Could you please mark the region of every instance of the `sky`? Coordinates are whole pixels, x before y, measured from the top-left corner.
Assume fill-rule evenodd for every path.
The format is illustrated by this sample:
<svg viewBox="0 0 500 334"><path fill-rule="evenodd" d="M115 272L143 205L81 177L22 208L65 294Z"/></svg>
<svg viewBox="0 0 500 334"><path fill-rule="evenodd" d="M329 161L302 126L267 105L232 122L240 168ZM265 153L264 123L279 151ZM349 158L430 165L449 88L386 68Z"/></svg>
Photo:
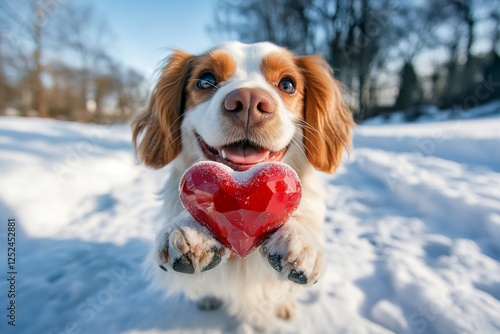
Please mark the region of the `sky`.
<svg viewBox="0 0 500 334"><path fill-rule="evenodd" d="M110 29L113 33L113 38L109 46L115 50L111 53L118 53L116 57L125 64L141 72L150 77L158 67L160 63L169 53L169 49L174 48L181 49L194 54L201 53L210 49L217 41L207 33L207 28L211 23L214 16L213 7L216 1L212 0L185 0L181 1L175 0L108 0L104 1L94 0L72 0L82 4L88 4L94 7L97 14L106 20Z"/></svg>

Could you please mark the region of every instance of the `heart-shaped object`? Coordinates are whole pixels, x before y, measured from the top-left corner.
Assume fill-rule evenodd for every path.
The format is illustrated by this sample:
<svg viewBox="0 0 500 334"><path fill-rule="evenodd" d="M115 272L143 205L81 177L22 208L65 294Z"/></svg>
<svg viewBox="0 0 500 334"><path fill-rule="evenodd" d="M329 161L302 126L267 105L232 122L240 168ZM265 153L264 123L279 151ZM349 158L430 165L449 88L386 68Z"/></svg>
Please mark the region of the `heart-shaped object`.
<svg viewBox="0 0 500 334"><path fill-rule="evenodd" d="M275 162L263 163L243 172L237 172L223 164L215 162L200 162L195 164L184 173L179 186L179 194L181 202L194 219L209 229L218 240L241 257L245 257L256 247L286 222L299 205L302 190L300 181L295 171L285 164Z"/></svg>

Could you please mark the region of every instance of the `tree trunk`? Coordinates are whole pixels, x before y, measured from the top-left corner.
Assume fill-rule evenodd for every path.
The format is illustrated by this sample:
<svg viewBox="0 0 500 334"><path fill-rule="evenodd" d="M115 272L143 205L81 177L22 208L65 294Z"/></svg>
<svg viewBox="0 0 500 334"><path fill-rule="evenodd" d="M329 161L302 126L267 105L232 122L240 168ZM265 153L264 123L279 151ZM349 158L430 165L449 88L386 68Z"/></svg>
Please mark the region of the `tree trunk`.
<svg viewBox="0 0 500 334"><path fill-rule="evenodd" d="M475 84L474 80L473 63L474 58L471 52L471 49L474 42L475 41L474 36L475 21L473 15L471 6L473 5L468 1L464 6L464 11L465 21L467 29L466 60L464 67L464 71L463 76L464 80L462 80L461 95L464 96L468 93L470 88Z"/></svg>
<svg viewBox="0 0 500 334"><path fill-rule="evenodd" d="M2 34L0 31L0 115L4 115L6 110L6 82L4 74L4 63L2 50L1 45L2 47Z"/></svg>
<svg viewBox="0 0 500 334"><path fill-rule="evenodd" d="M451 45L450 52L451 56L449 61L446 67L447 72L446 81L443 91L443 93L441 96L440 107L445 108L450 107L454 103L457 96L457 84L460 84L459 76L458 53L458 37L452 46Z"/></svg>
<svg viewBox="0 0 500 334"><path fill-rule="evenodd" d="M360 32L359 43L361 47L360 49L358 70L358 80L359 86L358 105L359 109L358 114L356 118L360 120L364 119L365 114L367 105L366 104L366 89L367 79L369 71L369 60L371 56L369 53L369 43L371 43L370 38L368 38L367 30L367 26L369 13L369 9L368 0L361 0L361 17L359 21L359 28Z"/></svg>
<svg viewBox="0 0 500 334"><path fill-rule="evenodd" d="M35 46L33 53L33 60L34 68L32 72L32 100L31 107L38 112L39 117L48 117L47 108L45 98L45 89L42 82L43 67L41 63L42 53L42 20L41 16L37 14L36 7L34 11L34 30L33 35Z"/></svg>
<svg viewBox="0 0 500 334"><path fill-rule="evenodd" d="M91 116L88 109L87 104L87 100L90 87L90 79L91 81L90 72L88 58L86 54L86 50L80 50L82 59L83 68L80 73L81 73L81 79L79 83L80 87L79 88L78 97L77 102L78 100L78 107L75 109L78 114L74 118L82 122L87 122L91 121Z"/></svg>

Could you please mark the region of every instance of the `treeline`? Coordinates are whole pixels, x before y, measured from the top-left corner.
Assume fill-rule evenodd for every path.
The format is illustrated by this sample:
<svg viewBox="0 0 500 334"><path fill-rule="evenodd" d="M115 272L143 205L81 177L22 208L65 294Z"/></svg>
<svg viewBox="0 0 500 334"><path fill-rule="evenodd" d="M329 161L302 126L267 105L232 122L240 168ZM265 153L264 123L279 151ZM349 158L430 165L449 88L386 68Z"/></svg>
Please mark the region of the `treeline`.
<svg viewBox="0 0 500 334"><path fill-rule="evenodd" d="M234 38L249 42L263 41L267 40L289 48L299 54L322 53L335 70L335 74L344 85L348 100L358 120L398 110L405 110L409 119L417 117L425 104L433 104L443 108L466 109L500 97L500 0L426 0L416 1L382 0L224 0L218 2L214 24L209 30L223 39Z"/></svg>
<svg viewBox="0 0 500 334"><path fill-rule="evenodd" d="M0 114L19 114L23 116L39 116L86 122L110 122L126 120L131 113L144 106L147 95L147 89L143 75L135 70L124 66L113 52L112 43L113 35L106 23L91 7L64 0L40 0L18 1L0 0Z"/></svg>

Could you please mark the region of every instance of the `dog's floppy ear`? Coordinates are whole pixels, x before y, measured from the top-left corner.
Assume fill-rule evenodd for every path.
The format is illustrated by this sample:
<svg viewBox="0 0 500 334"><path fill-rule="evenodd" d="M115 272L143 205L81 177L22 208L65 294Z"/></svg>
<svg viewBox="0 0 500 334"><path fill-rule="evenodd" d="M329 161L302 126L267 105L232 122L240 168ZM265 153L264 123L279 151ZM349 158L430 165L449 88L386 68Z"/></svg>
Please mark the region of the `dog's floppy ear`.
<svg viewBox="0 0 500 334"><path fill-rule="evenodd" d="M332 70L322 57L315 55L298 57L297 62L303 73L305 80L305 94L304 115L306 124L303 129L304 133L304 143L306 150L306 155L311 164L321 171L333 173L341 161L344 149L351 144L351 128L354 124L352 114L345 103L340 90L340 84L332 76Z"/></svg>
<svg viewBox="0 0 500 334"><path fill-rule="evenodd" d="M164 166L174 159L179 153L181 149L181 134L180 127L185 99L185 87L190 70L190 64L193 57L189 54L182 51L174 51L168 60L162 71L157 83L150 98L148 109L137 118L132 124L133 132L133 141L134 147L139 156L146 165L153 168L160 168Z"/></svg>

